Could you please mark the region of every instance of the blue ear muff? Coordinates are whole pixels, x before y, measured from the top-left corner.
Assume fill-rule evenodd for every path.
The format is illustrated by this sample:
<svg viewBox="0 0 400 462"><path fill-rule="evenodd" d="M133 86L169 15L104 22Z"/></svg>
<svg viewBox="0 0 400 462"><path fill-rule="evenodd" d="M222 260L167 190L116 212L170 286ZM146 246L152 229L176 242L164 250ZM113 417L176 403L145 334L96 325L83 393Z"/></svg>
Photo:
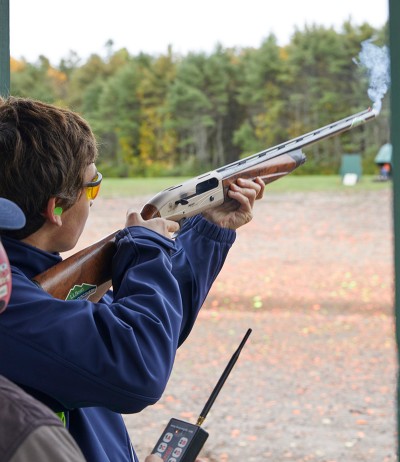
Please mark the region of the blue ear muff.
<svg viewBox="0 0 400 462"><path fill-rule="evenodd" d="M63 211L62 207L55 207L54 210L54 215L58 216L62 216L61 215Z"/></svg>

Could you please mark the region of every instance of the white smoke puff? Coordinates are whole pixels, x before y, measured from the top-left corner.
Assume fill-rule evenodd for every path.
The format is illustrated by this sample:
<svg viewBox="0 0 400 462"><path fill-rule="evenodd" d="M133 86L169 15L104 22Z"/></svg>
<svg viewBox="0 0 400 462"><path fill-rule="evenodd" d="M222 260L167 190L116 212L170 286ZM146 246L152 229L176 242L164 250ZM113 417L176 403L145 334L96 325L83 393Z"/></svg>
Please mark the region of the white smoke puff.
<svg viewBox="0 0 400 462"><path fill-rule="evenodd" d="M379 114L382 104L382 100L390 85L390 61L389 50L387 46L379 47L373 44L371 39L361 43L361 51L359 54L359 61L355 60L356 64L363 66L366 70L369 81L368 95L373 103L373 107Z"/></svg>

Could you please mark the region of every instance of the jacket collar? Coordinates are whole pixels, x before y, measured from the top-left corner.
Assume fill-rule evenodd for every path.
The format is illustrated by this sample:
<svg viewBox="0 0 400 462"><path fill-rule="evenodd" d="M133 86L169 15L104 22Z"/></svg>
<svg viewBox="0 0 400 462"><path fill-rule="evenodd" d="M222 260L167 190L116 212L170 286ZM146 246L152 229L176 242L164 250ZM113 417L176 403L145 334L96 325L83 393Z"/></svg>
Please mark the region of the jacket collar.
<svg viewBox="0 0 400 462"><path fill-rule="evenodd" d="M61 256L57 253L49 253L18 240L3 235L2 241L8 255L11 267L16 267L24 273L29 279L53 266L62 260Z"/></svg>

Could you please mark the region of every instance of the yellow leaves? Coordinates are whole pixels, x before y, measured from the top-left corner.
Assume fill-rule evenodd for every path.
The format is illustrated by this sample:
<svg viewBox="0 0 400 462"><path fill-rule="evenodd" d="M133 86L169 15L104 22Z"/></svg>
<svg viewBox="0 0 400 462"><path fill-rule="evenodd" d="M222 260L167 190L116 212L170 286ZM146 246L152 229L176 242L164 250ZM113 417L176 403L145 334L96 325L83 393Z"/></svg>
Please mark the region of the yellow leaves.
<svg viewBox="0 0 400 462"><path fill-rule="evenodd" d="M165 131L163 129L164 121L160 115L160 113L156 107L147 107L143 109L142 118L139 129L139 141L138 145L141 161L148 167L157 162L165 164L165 166L171 165L170 154L176 149L177 141L175 132Z"/></svg>
<svg viewBox="0 0 400 462"><path fill-rule="evenodd" d="M26 67L26 62L17 60L11 57L10 60L10 71L13 72L19 72L23 71Z"/></svg>
<svg viewBox="0 0 400 462"><path fill-rule="evenodd" d="M46 75L49 79L53 80L57 83L65 83L67 80L67 75L63 72L53 67L49 66L46 71ZM15 73L24 71L27 67L28 63L23 60L22 61L11 57L10 60L10 71Z"/></svg>
<svg viewBox="0 0 400 462"><path fill-rule="evenodd" d="M153 163L151 157L154 151L154 146L156 142L156 137L153 129L150 124L148 120L144 120L141 124L139 130L139 134L140 138L139 143L139 148L140 156L143 160L146 165Z"/></svg>
<svg viewBox="0 0 400 462"><path fill-rule="evenodd" d="M286 47L280 47L279 50L279 58L283 61L287 61L288 59L288 52Z"/></svg>
<svg viewBox="0 0 400 462"><path fill-rule="evenodd" d="M118 139L120 150L122 157L125 161L130 158L132 157L133 151L131 143L131 137L127 136L120 136Z"/></svg>
<svg viewBox="0 0 400 462"><path fill-rule="evenodd" d="M67 81L67 77L65 73L52 67L49 67L47 70L47 75L49 78L54 80L58 82L59 83L63 83Z"/></svg>

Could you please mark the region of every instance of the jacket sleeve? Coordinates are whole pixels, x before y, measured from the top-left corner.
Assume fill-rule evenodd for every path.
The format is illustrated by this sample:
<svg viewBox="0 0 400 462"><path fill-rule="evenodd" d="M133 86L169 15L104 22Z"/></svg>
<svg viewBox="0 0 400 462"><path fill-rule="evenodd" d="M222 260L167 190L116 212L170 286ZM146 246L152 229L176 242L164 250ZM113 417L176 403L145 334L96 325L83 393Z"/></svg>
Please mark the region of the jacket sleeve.
<svg viewBox="0 0 400 462"><path fill-rule="evenodd" d="M168 380L174 360L182 322L182 301L179 284L172 272L171 254L176 250L173 241L144 228L136 227L122 230L117 236L117 251L113 261L114 283L114 298L111 304L103 302L97 303L82 300L68 301L56 300L34 285L20 270L13 273L13 291L8 309L0 318L0 372L19 384L40 391L62 405L62 409L89 406L103 406L120 413L137 412L160 399Z"/></svg>
<svg viewBox="0 0 400 462"><path fill-rule="evenodd" d="M179 344L187 338L192 328L198 313L212 285L220 271L226 259L228 252L235 240L236 234L233 230L222 228L210 222L198 215L188 220L183 226L176 242L177 250L172 257L172 271L179 285L183 308L183 318Z"/></svg>

